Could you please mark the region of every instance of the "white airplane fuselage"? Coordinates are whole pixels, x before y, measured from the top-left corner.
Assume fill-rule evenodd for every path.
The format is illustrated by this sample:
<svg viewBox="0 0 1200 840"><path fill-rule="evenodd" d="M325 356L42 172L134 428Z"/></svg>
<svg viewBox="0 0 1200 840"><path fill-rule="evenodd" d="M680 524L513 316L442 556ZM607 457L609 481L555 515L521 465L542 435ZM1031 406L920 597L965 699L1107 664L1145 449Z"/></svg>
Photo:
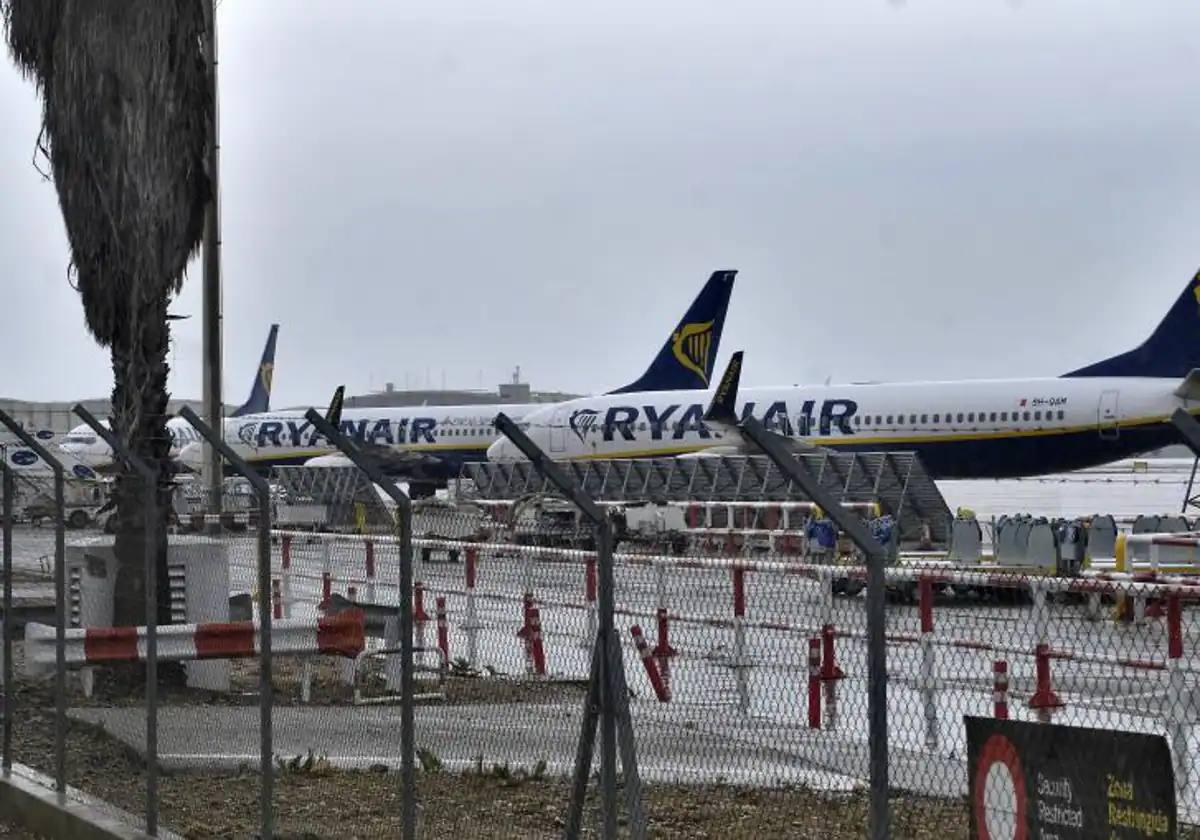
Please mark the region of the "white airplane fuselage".
<svg viewBox="0 0 1200 840"><path fill-rule="evenodd" d="M916 451L931 475L938 478L996 478L1059 472L1094 466L1178 442L1179 435L1168 419L1177 406L1200 411L1200 403L1175 396L1179 378L1121 377L1052 378L838 385L741 389L737 405L740 418L753 415L774 432L815 445L853 451ZM584 398L536 410L522 420L528 434L555 460L670 456L719 451L731 443L720 431L706 426L702 418L712 396L707 390L618 394ZM490 460L520 458L512 444L501 440L488 451Z"/></svg>

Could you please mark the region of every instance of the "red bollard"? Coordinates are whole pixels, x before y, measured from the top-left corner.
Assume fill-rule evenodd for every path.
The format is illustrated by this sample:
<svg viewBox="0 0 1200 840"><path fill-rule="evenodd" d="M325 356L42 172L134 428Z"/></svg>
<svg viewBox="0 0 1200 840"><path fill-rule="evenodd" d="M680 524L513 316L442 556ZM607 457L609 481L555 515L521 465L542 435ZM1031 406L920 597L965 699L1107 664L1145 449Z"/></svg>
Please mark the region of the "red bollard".
<svg viewBox="0 0 1200 840"><path fill-rule="evenodd" d="M282 596L280 586L280 581L277 579L272 579L272 596L273 608L272 613L274 619L283 619L283 611Z"/></svg>
<svg viewBox="0 0 1200 840"><path fill-rule="evenodd" d="M422 582L418 581L413 583L413 599L414 603L413 610L413 620L417 623L422 623L428 620L429 616L424 609L424 592Z"/></svg>
<svg viewBox="0 0 1200 840"><path fill-rule="evenodd" d="M687 526L690 528L699 528L702 517L702 509L700 505L696 504L690 504L687 509Z"/></svg>
<svg viewBox="0 0 1200 840"><path fill-rule="evenodd" d="M659 607L657 611L657 623L658 633L656 646L653 651L654 655L661 658L675 656L677 652L669 643L669 626L668 613L667 609Z"/></svg>
<svg viewBox="0 0 1200 840"><path fill-rule="evenodd" d="M1167 599L1168 649L1168 659L1180 659L1183 655L1183 640L1181 622L1181 605L1178 593L1171 593Z"/></svg>
<svg viewBox="0 0 1200 840"><path fill-rule="evenodd" d="M745 570L741 567L734 567L732 570L733 588L733 605L735 618L742 618L745 614Z"/></svg>
<svg viewBox="0 0 1200 840"><path fill-rule="evenodd" d="M365 559L366 579L373 580L376 575L375 548L372 540L365 541Z"/></svg>
<svg viewBox="0 0 1200 840"><path fill-rule="evenodd" d="M594 557L590 557L586 560L585 571L585 596L587 603L595 602L597 597L597 576L596 561Z"/></svg>
<svg viewBox="0 0 1200 840"><path fill-rule="evenodd" d="M533 594L528 592L523 595L522 612L522 626L517 632L516 636L529 640L531 633L531 618L534 607Z"/></svg>
<svg viewBox="0 0 1200 840"><path fill-rule="evenodd" d="M635 646L642 661L648 677L657 697L660 702L670 702L670 692L660 673L639 625L633 625L630 631L634 640Z"/></svg>
<svg viewBox="0 0 1200 840"><path fill-rule="evenodd" d="M1049 646L1045 644L1039 644L1036 648L1036 689L1034 695L1030 698L1029 707L1036 709L1046 709L1060 707L1064 705L1052 688L1050 663L1051 655Z"/></svg>
<svg viewBox="0 0 1200 840"><path fill-rule="evenodd" d="M544 676L546 672L546 663L541 630L540 613L535 606L530 613L530 634L529 643L532 653L535 673L539 676Z"/></svg>
<svg viewBox="0 0 1200 840"><path fill-rule="evenodd" d="M821 638L812 636L809 640L809 674L808 697L808 723L810 729L821 729Z"/></svg>
<svg viewBox="0 0 1200 840"><path fill-rule="evenodd" d="M327 605L331 599L332 591L332 581L331 574L325 571L322 575L322 605Z"/></svg>
<svg viewBox="0 0 1200 840"><path fill-rule="evenodd" d="M438 641L438 646L443 656L443 660L448 666L449 660L448 624L445 598L440 596L436 598L436 614Z"/></svg>
<svg viewBox="0 0 1200 840"><path fill-rule="evenodd" d="M466 549L465 560L465 568L466 588L472 590L476 587L476 569L478 549L470 547Z"/></svg>
<svg viewBox="0 0 1200 840"><path fill-rule="evenodd" d="M933 633L933 589L932 580L923 576L918 580L918 598L921 630L922 634Z"/></svg>
<svg viewBox="0 0 1200 840"><path fill-rule="evenodd" d="M835 653L835 633L833 625L827 624L822 627L821 636L823 646L821 678L822 681L836 680L844 677L844 671L836 664Z"/></svg>
<svg viewBox="0 0 1200 840"><path fill-rule="evenodd" d="M1007 660L996 660L993 664L994 684L993 688L994 718L1004 720L1008 719L1008 681Z"/></svg>
<svg viewBox="0 0 1200 840"><path fill-rule="evenodd" d="M281 546L281 567L286 570L291 568L291 537L286 535L282 537Z"/></svg>

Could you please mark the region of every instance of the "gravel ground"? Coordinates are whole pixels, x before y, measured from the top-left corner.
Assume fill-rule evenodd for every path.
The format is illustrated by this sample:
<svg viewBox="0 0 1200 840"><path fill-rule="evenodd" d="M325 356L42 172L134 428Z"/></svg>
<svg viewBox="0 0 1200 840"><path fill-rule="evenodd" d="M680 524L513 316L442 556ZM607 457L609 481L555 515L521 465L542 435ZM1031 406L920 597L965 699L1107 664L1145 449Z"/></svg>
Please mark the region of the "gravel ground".
<svg viewBox="0 0 1200 840"><path fill-rule="evenodd" d="M645 790L645 807L653 837L673 838L787 837L810 838L856 838L864 835L866 794L830 794L803 789L751 790L724 786L682 787L654 785ZM539 768L480 766L460 775L441 771L436 758L424 754L418 782L422 838L496 837L549 838L560 836L568 788L563 780L543 778ZM399 829L400 775L381 771L334 771L315 758L282 767L277 777L275 803L281 838L368 838L396 835ZM192 838L244 838L256 835L259 788L258 774L248 770L238 773L172 774L161 777L162 824ZM100 730L72 721L68 726L68 780L71 785L137 814L144 808L144 770L140 759ZM51 770L53 720L44 685L19 688L15 736L15 759L47 773ZM966 810L962 803L897 797L893 837L902 838L960 837L966 833ZM595 826L597 803L591 796L584 826ZM0 825L0 836L33 837L16 829Z"/></svg>

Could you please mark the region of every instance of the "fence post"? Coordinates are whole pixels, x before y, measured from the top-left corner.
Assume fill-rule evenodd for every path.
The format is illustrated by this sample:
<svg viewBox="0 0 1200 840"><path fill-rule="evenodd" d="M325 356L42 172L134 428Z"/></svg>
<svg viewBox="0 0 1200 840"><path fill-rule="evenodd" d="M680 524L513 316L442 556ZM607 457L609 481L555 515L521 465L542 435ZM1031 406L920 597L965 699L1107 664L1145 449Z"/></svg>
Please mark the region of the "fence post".
<svg viewBox="0 0 1200 840"><path fill-rule="evenodd" d="M11 469L5 458L0 460L0 472L3 478L3 524L3 613L4 617L3 638L3 686L4 690L2 768L4 776L11 774L13 715L15 703L13 679L12 600L12 578L13 526L14 506L13 502L14 482Z"/></svg>
<svg viewBox="0 0 1200 840"><path fill-rule="evenodd" d="M143 483L144 501L144 586L146 631L145 686L147 711L146 730L146 763L147 785L146 813L147 833L153 837L158 832L158 764L157 731L158 693L157 679L158 577L157 573L158 545L157 487L158 471L143 459L133 455L123 441L78 403L72 410L112 448L115 457L122 460L139 475ZM60 481L55 502L65 507Z"/></svg>
<svg viewBox="0 0 1200 840"><path fill-rule="evenodd" d="M224 442L223 437L203 423L190 407L184 406L179 414L213 447L215 452L251 483L257 495L257 531L259 614L260 677L259 682L260 704L260 818L263 840L272 839L274 827L273 792L274 771L273 762L273 696L272 619L273 613L271 581L271 497L269 484ZM282 615L287 608L290 595L290 537L285 537L281 547L281 565L282 585L279 608Z"/></svg>
<svg viewBox="0 0 1200 840"><path fill-rule="evenodd" d="M623 653L614 626L614 581L612 533L608 520L596 503L562 472L504 413L499 413L495 425L533 464L535 469L577 507L595 529L598 582L598 628L592 659L588 691L577 750L570 804L563 835L570 840L579 837L598 724L600 729L602 838L615 840L618 828L616 758L619 743L624 774L624 786L630 836L636 840L646 837L646 828L641 799L641 789L623 663Z"/></svg>
<svg viewBox="0 0 1200 840"><path fill-rule="evenodd" d="M413 685L413 616L412 591L413 575L412 512L410 499L394 483L388 480L374 459L364 453L317 411L309 408L304 417L337 448L396 504L399 547L399 628L401 655L401 737L402 763L402 804L401 837L405 840L416 840L416 808Z"/></svg>
<svg viewBox="0 0 1200 840"><path fill-rule="evenodd" d="M868 735L870 743L870 805L867 835L874 840L884 840L890 835L888 796L887 684L885 634L885 581L884 568L889 550L873 537L858 517L844 508L834 496L824 490L817 479L795 459L781 438L767 431L759 420L749 416L741 425L742 433L764 452L781 474L799 487L851 540L864 555L867 567L868 719Z"/></svg>
<svg viewBox="0 0 1200 840"><path fill-rule="evenodd" d="M64 473L62 464L55 458L6 412L0 411L0 422L26 446L32 450L50 466L54 474L56 521L55 526L55 566L54 571L56 646L57 650L54 687L55 703L55 788L60 795L66 791L65 732L66 728L65 641L66 617L65 555L65 518Z"/></svg>
<svg viewBox="0 0 1200 840"><path fill-rule="evenodd" d="M1184 673L1182 669L1183 643L1182 622L1180 596L1177 592L1172 592L1167 599L1168 648L1168 687L1169 706L1167 716L1168 728L1171 739L1171 749L1174 761L1177 788L1179 792L1187 791L1189 783L1189 765L1187 749L1187 715L1180 707L1185 692Z"/></svg>

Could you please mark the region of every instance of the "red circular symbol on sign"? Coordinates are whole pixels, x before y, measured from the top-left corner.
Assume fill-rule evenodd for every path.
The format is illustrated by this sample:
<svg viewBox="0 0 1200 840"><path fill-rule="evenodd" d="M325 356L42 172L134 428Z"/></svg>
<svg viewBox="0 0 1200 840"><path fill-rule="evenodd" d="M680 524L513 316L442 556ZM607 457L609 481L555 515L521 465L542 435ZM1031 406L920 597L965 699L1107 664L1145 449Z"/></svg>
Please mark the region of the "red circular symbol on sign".
<svg viewBox="0 0 1200 840"><path fill-rule="evenodd" d="M1026 820L1027 803L1024 777L1016 748L1008 738L999 734L994 734L988 738L981 750L975 773L973 810L979 839L984 840L1028 840Z"/></svg>

